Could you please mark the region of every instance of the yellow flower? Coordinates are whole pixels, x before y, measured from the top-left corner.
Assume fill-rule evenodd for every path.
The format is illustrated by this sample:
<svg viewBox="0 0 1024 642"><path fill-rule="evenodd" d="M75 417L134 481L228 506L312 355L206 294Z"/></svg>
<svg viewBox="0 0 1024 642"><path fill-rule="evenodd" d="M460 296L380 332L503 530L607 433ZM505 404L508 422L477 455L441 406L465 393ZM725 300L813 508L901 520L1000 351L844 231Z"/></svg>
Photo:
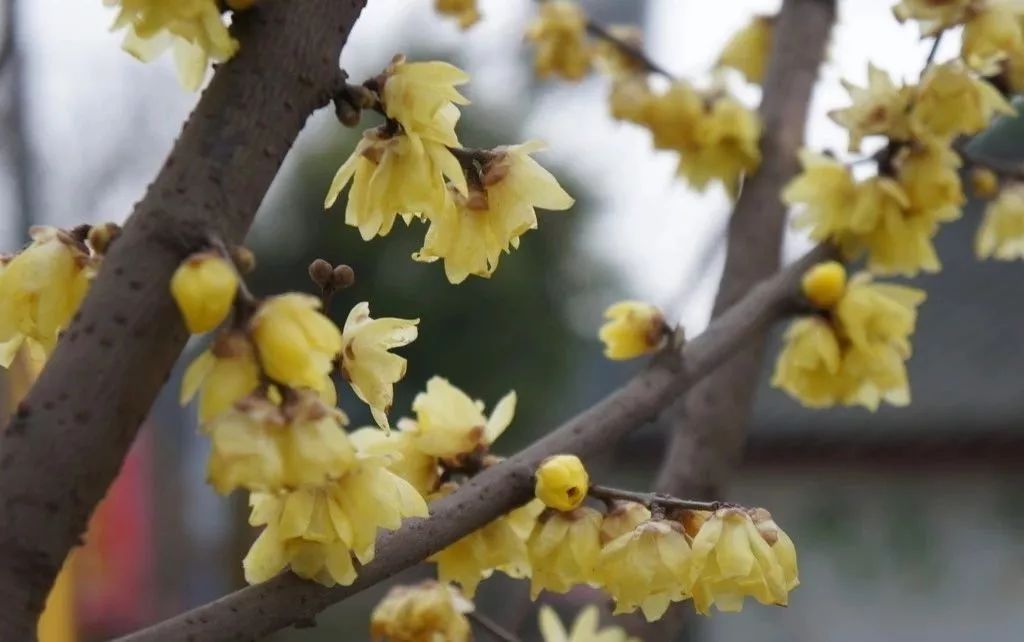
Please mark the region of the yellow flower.
<svg viewBox="0 0 1024 642"><path fill-rule="evenodd" d="M593 46L593 57L599 69L616 80L634 77L644 78L646 72L646 68L643 62L636 56L623 49L618 43L624 43L636 51L643 51L643 31L635 25L611 25L605 30L618 42L613 42L603 38L596 41Z"/></svg>
<svg viewBox="0 0 1024 642"><path fill-rule="evenodd" d="M467 29L479 21L481 16L478 10L476 0L435 0L435 9L440 13L457 19L459 26L463 29Z"/></svg>
<svg viewBox="0 0 1024 642"><path fill-rule="evenodd" d="M982 259L994 257L999 260L1012 260L1024 258L1024 185L1011 185L1002 190L997 199L987 206L983 222L978 230L975 242L976 254Z"/></svg>
<svg viewBox="0 0 1024 642"><path fill-rule="evenodd" d="M386 458L388 469L406 480L423 495L427 496L436 491L440 482L440 465L437 458L426 454L417 449L411 434L407 430L410 420L399 420L398 425L399 430L385 433L374 427L365 427L351 433L350 438L359 453L374 456Z"/></svg>
<svg viewBox="0 0 1024 642"><path fill-rule="evenodd" d="M408 223L412 217L441 211L446 205L448 200L445 177L449 178L462 192L466 191L464 174L458 162L444 144L425 139L414 139L404 134L390 135L382 127L366 131L352 154L338 170L325 197L325 208L331 207L347 185L351 186L346 204L345 223L357 227L363 240L369 240L378 235L385 236L391 231L398 215L402 215Z"/></svg>
<svg viewBox="0 0 1024 642"><path fill-rule="evenodd" d="M643 125L647 125L651 120L649 113L656 99L648 84L645 76L636 74L613 79L612 88L609 98L609 104L612 117L616 119Z"/></svg>
<svg viewBox="0 0 1024 642"><path fill-rule="evenodd" d="M966 201L958 171L961 165L961 160L957 154L945 146L920 144L904 148L895 160L899 182L905 191L909 201L908 216L925 218L931 225L937 227L938 223L956 220L961 216L961 208Z"/></svg>
<svg viewBox="0 0 1024 642"><path fill-rule="evenodd" d="M560 511L568 511L579 507L586 497L589 486L589 475L581 460L576 455L554 455L542 461L536 472L535 496L547 506Z"/></svg>
<svg viewBox="0 0 1024 642"><path fill-rule="evenodd" d="M511 570L510 576L523 578L529 568L525 546L522 539L518 537L506 519L500 518L471 533L432 556L429 560L437 564L438 577L441 581L457 583L468 597L473 597L480 582L490 576L494 570Z"/></svg>
<svg viewBox="0 0 1024 642"><path fill-rule="evenodd" d="M386 115L400 123L406 135L417 145L421 139L450 147L459 147L459 142L454 128L459 117L458 105L463 105L469 102L455 87L469 81L469 76L462 70L448 63L438 61L420 62L406 62L404 56L396 56L382 76L380 95Z"/></svg>
<svg viewBox="0 0 1024 642"><path fill-rule="evenodd" d="M909 340L915 329L917 314L916 309L926 298L922 290L906 286L873 282L870 275L861 273L851 279L845 294L835 307L834 312L843 334L856 347L867 352L880 345L895 347L904 358L909 357L911 349Z"/></svg>
<svg viewBox="0 0 1024 642"><path fill-rule="evenodd" d="M853 258L866 251L868 255L868 266L871 271L880 274L902 274L910 276L921 270L928 272L938 271L940 265L931 241L936 229L935 222L926 216L911 216L911 203L906 190L896 181L887 177L877 176L858 183L856 198L849 216L849 232L841 232L835 237L848 258Z"/></svg>
<svg viewBox="0 0 1024 642"><path fill-rule="evenodd" d="M846 284L846 270L842 263L835 261L826 261L816 265L805 273L801 282L801 288L804 296L816 306L823 309L828 309L840 300L845 290Z"/></svg>
<svg viewBox="0 0 1024 642"><path fill-rule="evenodd" d="M334 357L341 351L342 343L341 332L330 320L319 312L320 300L307 294L290 293L269 298L262 303L251 321L250 331L257 348L262 366L266 374L275 381L291 387L305 387L319 391L325 387L326 375L332 370Z"/></svg>
<svg viewBox="0 0 1024 642"><path fill-rule="evenodd" d="M850 386L841 374L842 350L834 331L827 321L818 317L807 317L793 322L785 333L783 349L779 353L771 383L775 387L783 390L806 406L813 408L829 407L841 402Z"/></svg>
<svg viewBox="0 0 1024 642"><path fill-rule="evenodd" d="M787 577L787 571L795 572L795 559L789 559L792 549L786 550L782 556L786 561L788 569L784 569L779 555L758 529L748 513L736 508L727 508L717 511L703 523L693 540L688 579L691 585L694 604L698 612L708 614L712 603L721 611L740 612L745 597L752 597L763 604L787 605L789 592L794 586L795 578Z"/></svg>
<svg viewBox="0 0 1024 642"><path fill-rule="evenodd" d="M655 149L675 150L682 153L696 147L703 117L705 112L705 99L690 84L681 80L674 80L665 92L652 96L645 108L645 124L651 132Z"/></svg>
<svg viewBox="0 0 1024 642"><path fill-rule="evenodd" d="M179 79L184 87L194 91L201 85L210 61L222 62L231 58L237 50L238 42L231 37L215 0L105 0L105 4L121 7L112 29L126 29L123 48L141 61L150 62L169 48L173 48Z"/></svg>
<svg viewBox="0 0 1024 642"><path fill-rule="evenodd" d="M789 205L804 205L793 218L794 227L809 228L810 237L820 241L836 236L847 230L850 206L857 193L857 187L848 167L833 158L804 149L798 154L804 170L786 185L781 194L782 200Z"/></svg>
<svg viewBox="0 0 1024 642"><path fill-rule="evenodd" d="M370 615L370 634L373 641L384 640L391 642L469 642L472 638L470 626L465 614L473 610L473 604L451 586L431 580L427 580L413 586L394 586L377 605Z"/></svg>
<svg viewBox="0 0 1024 642"><path fill-rule="evenodd" d="M604 517L601 525L600 538L603 545L627 533L631 532L638 526L651 518L651 511L641 504L628 501L615 501Z"/></svg>
<svg viewBox="0 0 1024 642"><path fill-rule="evenodd" d="M459 584L464 594L471 598L475 595L479 583L498 570L514 578L525 578L531 573L525 543L543 506L540 502L531 502L493 521L464 537L430 557L428 561L436 563L439 580L446 582L453 582ZM449 481L430 499L432 501L451 493L458 487Z"/></svg>
<svg viewBox="0 0 1024 642"><path fill-rule="evenodd" d="M234 267L217 252L202 252L191 255L175 270L170 282L170 289L190 333L199 334L207 332L218 326L227 316L233 303L238 286L238 278Z"/></svg>
<svg viewBox="0 0 1024 642"><path fill-rule="evenodd" d="M607 358L615 360L627 360L653 352L663 346L670 331L661 312L654 306L643 302L626 300L618 302L608 307L603 316L608 320L599 330L599 337L605 345L604 353Z"/></svg>
<svg viewBox="0 0 1024 642"><path fill-rule="evenodd" d="M921 36L931 36L942 30L964 22L976 4L976 0L902 0L893 9L893 13L899 21L916 20L920 22Z"/></svg>
<svg viewBox="0 0 1024 642"><path fill-rule="evenodd" d="M407 364L406 359L391 353L391 349L407 345L416 339L418 319L412 320L393 318L371 319L368 302L360 302L350 311L342 333L341 372L359 398L370 406L373 418L381 428L390 429L387 416L393 401L393 385L405 375Z"/></svg>
<svg viewBox="0 0 1024 642"><path fill-rule="evenodd" d="M542 515L527 542L527 550L531 571L531 598L535 599L543 589L558 593L564 593L577 584L592 583L595 579L595 569L600 551L600 531L602 516L600 512L587 506L582 506L570 512L549 511Z"/></svg>
<svg viewBox="0 0 1024 642"><path fill-rule="evenodd" d="M572 626L571 631L567 632L564 626L553 609L547 605L540 607L539 616L540 631L544 642L640 642L637 638L631 637L622 629L618 627L599 628L599 617L598 608L594 605L588 605L578 615Z"/></svg>
<svg viewBox="0 0 1024 642"><path fill-rule="evenodd" d="M915 135L923 139L935 139L939 141L948 141L961 134L974 134L986 128L994 117L999 114L1012 115L1017 112L995 87L984 80L976 78L957 62L950 62L929 68L917 90L910 114L910 126Z"/></svg>
<svg viewBox="0 0 1024 642"><path fill-rule="evenodd" d="M970 177L970 181L972 193L977 197L983 199L990 199L996 196L999 192L999 179L995 172L989 169L982 167L971 169Z"/></svg>
<svg viewBox="0 0 1024 642"><path fill-rule="evenodd" d="M186 404L199 392L200 396L198 412L200 424L205 423L228 409L235 403L248 395L258 387L260 373L253 346L245 333L234 331L217 336L211 348L201 353L189 366L183 375L180 399L182 405Z"/></svg>
<svg viewBox="0 0 1024 642"><path fill-rule="evenodd" d="M317 487L346 474L356 465L356 453L343 429L347 419L341 411L325 406L312 392L306 391L282 407L258 396L247 397L206 425L204 429L211 438L212 448L208 466L208 478L217 491L225 494L237 488L259 491L275 491L305 487Z"/></svg>
<svg viewBox="0 0 1024 642"><path fill-rule="evenodd" d="M1024 48L1024 35L1020 21L1022 9L1018 2L990 2L986 5L972 12L964 28L962 39L961 56L969 67L986 76L998 75L1003 62L1014 52Z"/></svg>
<svg viewBox="0 0 1024 642"><path fill-rule="evenodd" d="M696 145L692 148L681 152L678 172L695 188L703 191L713 179L722 182L729 194L735 197L738 193L741 176L757 170L761 160L759 141L761 134L761 123L757 114L729 96L723 96L714 100L700 121Z"/></svg>
<svg viewBox="0 0 1024 642"><path fill-rule="evenodd" d="M247 582L259 583L271 578L287 566L300 577L316 581L326 586L352 584L357 575L352 558L353 554L363 565L373 560L378 529L396 530L405 517L427 517L426 502L410 484L385 468L382 459L372 458L361 460L341 478L319 488L304 488L281 494L253 493L250 500L253 509L249 524L266 526L243 561Z"/></svg>
<svg viewBox="0 0 1024 642"><path fill-rule="evenodd" d="M65 232L56 228L38 226L30 230L31 244L12 258L0 261L6 265L0 272L0 365L7 368L23 344L36 359L42 360L51 353L62 330L67 327L85 295L95 271L96 258L90 256L85 246Z"/></svg>
<svg viewBox="0 0 1024 642"><path fill-rule="evenodd" d="M788 590L792 590L800 584L799 579L797 556L795 546L791 538L778 525L767 510L760 508L755 508L750 511L751 517L758 531L771 547L783 571L783 578Z"/></svg>
<svg viewBox="0 0 1024 642"><path fill-rule="evenodd" d="M740 72L751 83L760 84L763 80L769 56L771 52L775 18L771 16L755 16L749 23L731 37L720 54L716 66L732 68Z"/></svg>
<svg viewBox="0 0 1024 642"><path fill-rule="evenodd" d="M519 237L538 226L535 208L566 210L575 202L551 174L528 155L544 148L540 142L532 141L519 145L498 147L488 153L481 172L481 185L474 185L467 196L457 190L450 190L446 206L430 218L431 223L420 251L412 256L419 261L430 262L443 258L446 275L451 283L461 283L471 274L488 277L495 271L501 254L519 246Z"/></svg>
<svg viewBox="0 0 1024 642"><path fill-rule="evenodd" d="M628 613L640 608L648 621L657 620L664 614L671 602L680 601L688 597L688 571L690 548L680 523L663 520L652 520L641 523L632 530L605 544L601 551L597 565L597 579L602 588L612 596L616 603L614 614Z"/></svg>
<svg viewBox="0 0 1024 642"><path fill-rule="evenodd" d="M514 391L508 393L496 404L489 419L483 413L483 403L472 399L462 391L441 377L436 376L427 381L426 391L417 394L412 406L417 421L407 423L402 429L410 435L416 448L422 452L443 459L456 460L481 448L488 448L511 423L515 410L516 396Z"/></svg>
<svg viewBox="0 0 1024 642"><path fill-rule="evenodd" d="M536 45L534 64L535 71L541 78L553 74L559 75L569 80L580 80L589 73L594 52L586 37L587 17L579 5L575 2L568 0L550 0L540 5L538 16L529 26L525 37Z"/></svg>
<svg viewBox="0 0 1024 642"><path fill-rule="evenodd" d="M910 135L907 115L912 99L912 88L896 85L885 71L869 63L867 86L862 88L843 79L842 84L849 94L852 102L851 106L840 110L834 110L829 113L830 118L849 131L849 151L859 151L863 137L874 135L883 135L895 140L906 140Z"/></svg>

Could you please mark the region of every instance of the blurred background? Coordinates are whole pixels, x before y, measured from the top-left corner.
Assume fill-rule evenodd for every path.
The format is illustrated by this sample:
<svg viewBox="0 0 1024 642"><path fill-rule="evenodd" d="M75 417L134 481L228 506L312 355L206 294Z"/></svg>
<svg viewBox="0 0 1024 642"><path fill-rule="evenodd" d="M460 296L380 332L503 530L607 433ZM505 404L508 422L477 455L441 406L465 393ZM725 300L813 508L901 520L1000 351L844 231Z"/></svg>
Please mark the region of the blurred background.
<svg viewBox="0 0 1024 642"><path fill-rule="evenodd" d="M260 263L251 285L258 294L310 289L305 267L316 256L353 266L358 284L335 298L333 313L339 321L357 301L370 300L376 316L421 317L420 338L402 352L411 362L392 413L399 417L432 374L441 374L490 406L510 388L519 392L517 418L496 449L510 453L611 390L636 368L603 360L596 334L603 308L620 297L643 298L659 305L695 336L706 324L724 256L723 233L731 203L717 187L698 195L674 177L676 155L652 150L648 132L608 117L606 81L596 76L577 84L535 81L522 35L536 8L530 0L478 0L485 20L466 33L433 12L431 0L370 0L343 54L342 64L356 81L378 73L395 53L450 60L472 73L459 134L465 144L477 147L541 138L551 147L538 157L578 200L570 213L540 213L540 231L530 233L491 279L449 286L440 267L409 260L423 230L400 227L386 238L363 244L354 228L342 226L343 202L325 215L320 204L332 174L352 149L363 126L378 124L368 115L355 131L341 128L328 109L312 117L271 190L248 240ZM748 640L805 642L1024 640L1024 360L1024 307L1020 265L976 262L971 249L979 209L972 203L962 221L944 227L938 243L945 270L921 281L928 291L910 364L914 403L904 410L811 412L767 386L767 368L751 427L748 452L727 499L769 508L798 544L803 582L786 610L749 604L741 614L700 618L685 634L693 642ZM197 96L180 91L169 59L144 66L119 50L120 36L108 31L114 13L100 1L3 0L0 58L0 252L17 249L31 224L123 221L158 169ZM245 525L244 497L220 497L204 484L206 442L197 435L194 410L176 404L179 374L202 345L190 345L90 528L86 546L74 555L50 602L43 642L86 642L124 633L219 596L242 585L240 561L255 533ZM845 135L824 113L847 102L839 78L863 82L869 60L907 81L916 77L928 51L912 26L899 26L890 15L891 0L840 0L840 18L813 102L808 144L844 153ZM592 0L583 4L597 22L642 25L650 55L673 73L703 81L720 48L753 14L775 12L779 1L731 0L728 5L692 0ZM663 450L665 430L653 424L610 451L604 480L639 489L647 487ZM368 592L322 614L316 628L281 632L272 639L300 642L366 639L367 614L380 593ZM524 640L536 634L525 586L495 578L482 585L479 608L506 623L521 623ZM1006 120L986 138L989 154L1024 158L1024 124ZM369 418L350 395L341 400L357 427ZM795 235L784 244L789 259L808 246ZM956 54L956 38L946 37L938 59ZM18 394L16 372L5 380L6 400ZM743 87L740 95L756 104L757 91Z"/></svg>

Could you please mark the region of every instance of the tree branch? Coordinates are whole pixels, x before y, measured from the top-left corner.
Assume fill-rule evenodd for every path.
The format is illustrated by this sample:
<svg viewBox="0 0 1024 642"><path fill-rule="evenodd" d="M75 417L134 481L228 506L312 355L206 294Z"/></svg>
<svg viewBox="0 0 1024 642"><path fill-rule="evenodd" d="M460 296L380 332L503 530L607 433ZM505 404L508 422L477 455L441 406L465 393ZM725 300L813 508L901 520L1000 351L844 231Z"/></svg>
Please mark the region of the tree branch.
<svg viewBox="0 0 1024 642"><path fill-rule="evenodd" d="M339 75L339 52L365 0L268 0L234 18L232 30L242 45L238 55L218 70L160 172L113 245L90 292L39 379L0 437L0 604L0 640L33 640L35 623L58 570L71 548L79 544L90 514L118 472L127 449L188 337L167 288L170 276L181 260L213 234L233 244L243 237L283 159L310 113L326 104Z"/></svg>
<svg viewBox="0 0 1024 642"><path fill-rule="evenodd" d="M835 15L835 0L785 0L776 23L773 49L766 75L760 113L763 124L761 169L745 183L729 223L725 266L713 308L713 318L723 314L761 280L778 269L787 210L779 197L782 187L799 169L797 153L802 145L809 104ZM756 332L738 354L697 384L688 394L665 413L666 424L673 427L672 438L656 483L657 491L676 496L719 497L724 483L739 461L746 435L746 428L761 369L767 331ZM649 640L672 640L672 632L679 627L681 609L675 608L659 622L644 624L634 632Z"/></svg>
<svg viewBox="0 0 1024 642"><path fill-rule="evenodd" d="M748 338L760 332L779 317L798 309L799 280L805 270L828 254L819 248L772 278L755 287L739 303L715 320L703 334L686 344L680 353L666 351L653 360L648 368L601 401L512 457L479 473L453 493L432 504L429 519L408 519L398 531L385 533L378 539L376 559L360 569L356 583L329 589L286 572L265 583L245 588L218 600L120 639L125 642L250 640L297 623L307 623L323 609L398 573L529 500L533 493L533 472L542 460L555 453L577 454L585 459L596 456L648 420L730 356Z"/></svg>

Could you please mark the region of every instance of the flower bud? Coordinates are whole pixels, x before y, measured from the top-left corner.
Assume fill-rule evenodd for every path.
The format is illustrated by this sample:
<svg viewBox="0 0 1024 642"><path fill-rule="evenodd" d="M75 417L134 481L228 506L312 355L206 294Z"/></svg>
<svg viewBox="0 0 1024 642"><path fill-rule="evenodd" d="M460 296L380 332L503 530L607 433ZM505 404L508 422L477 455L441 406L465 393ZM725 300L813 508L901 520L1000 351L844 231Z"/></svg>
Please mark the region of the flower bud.
<svg viewBox="0 0 1024 642"><path fill-rule="evenodd" d="M226 318L234 299L238 286L238 278L234 268L228 261L218 254L211 252L200 252L192 255L180 265L171 278L170 289L189 331L193 334L204 333L216 327Z"/></svg>
<svg viewBox="0 0 1024 642"><path fill-rule="evenodd" d="M997 176L992 170L985 168L975 168L970 174L970 183L973 194L978 198L989 199L993 197L998 193L999 187L999 181Z"/></svg>
<svg viewBox="0 0 1024 642"><path fill-rule="evenodd" d="M817 307L825 309L834 306L843 296L846 286L846 271L844 266L836 261L828 261L817 264L806 272L801 282L801 288L804 295Z"/></svg>
<svg viewBox="0 0 1024 642"><path fill-rule="evenodd" d="M599 329L599 337L605 344L605 356L614 360L628 360L652 352L662 346L669 330L660 311L653 305L636 301L621 301L609 307L605 312L605 318L609 320Z"/></svg>
<svg viewBox="0 0 1024 642"><path fill-rule="evenodd" d="M581 460L576 455L556 455L546 458L540 465L536 473L535 495L548 507L561 511L570 511L581 505L586 496L589 485L589 476Z"/></svg>

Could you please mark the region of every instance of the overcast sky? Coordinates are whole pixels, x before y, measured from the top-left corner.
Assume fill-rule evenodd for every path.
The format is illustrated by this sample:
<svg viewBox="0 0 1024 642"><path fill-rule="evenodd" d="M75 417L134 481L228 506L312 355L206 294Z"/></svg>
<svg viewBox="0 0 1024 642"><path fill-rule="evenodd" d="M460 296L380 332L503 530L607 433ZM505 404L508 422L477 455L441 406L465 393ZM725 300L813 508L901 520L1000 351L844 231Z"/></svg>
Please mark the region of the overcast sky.
<svg viewBox="0 0 1024 642"><path fill-rule="evenodd" d="M32 133L41 182L42 220L68 226L83 220L123 220L154 175L197 96L179 91L169 59L143 66L119 50L120 36L107 31L114 13L99 0L35 0L23 3ZM551 82L528 118L528 135L549 142L548 159L590 186L601 199L587 241L629 276L633 296L648 299L678 313L691 334L705 325L722 257L703 265L708 248L718 243L729 209L729 201L718 188L697 195L674 177L676 155L652 150L647 131L611 120L606 107L607 82L596 76L578 85ZM355 79L375 73L427 27L434 43L456 47L464 53L473 79L468 91L474 101L472 108L502 112L530 107L519 101L531 71L523 63L523 30L536 8L532 0L480 0L484 21L465 34L433 13L431 0L370 0L343 55L343 64ZM845 149L845 135L824 114L847 101L838 79L864 80L869 60L908 80L917 76L928 49L911 26L899 26L890 15L891 0L847 0L841 3L840 20L813 104L808 139L811 146ZM767 0L729 0L729 11L705 0L652 0L645 24L650 55L670 71L701 82L725 40L756 12L775 12L780 2ZM4 212L0 222L4 239L12 239L10 212ZM939 58L955 54L955 42L948 38ZM791 255L803 246L798 238L786 244ZM756 100L756 92L743 91L745 97Z"/></svg>

